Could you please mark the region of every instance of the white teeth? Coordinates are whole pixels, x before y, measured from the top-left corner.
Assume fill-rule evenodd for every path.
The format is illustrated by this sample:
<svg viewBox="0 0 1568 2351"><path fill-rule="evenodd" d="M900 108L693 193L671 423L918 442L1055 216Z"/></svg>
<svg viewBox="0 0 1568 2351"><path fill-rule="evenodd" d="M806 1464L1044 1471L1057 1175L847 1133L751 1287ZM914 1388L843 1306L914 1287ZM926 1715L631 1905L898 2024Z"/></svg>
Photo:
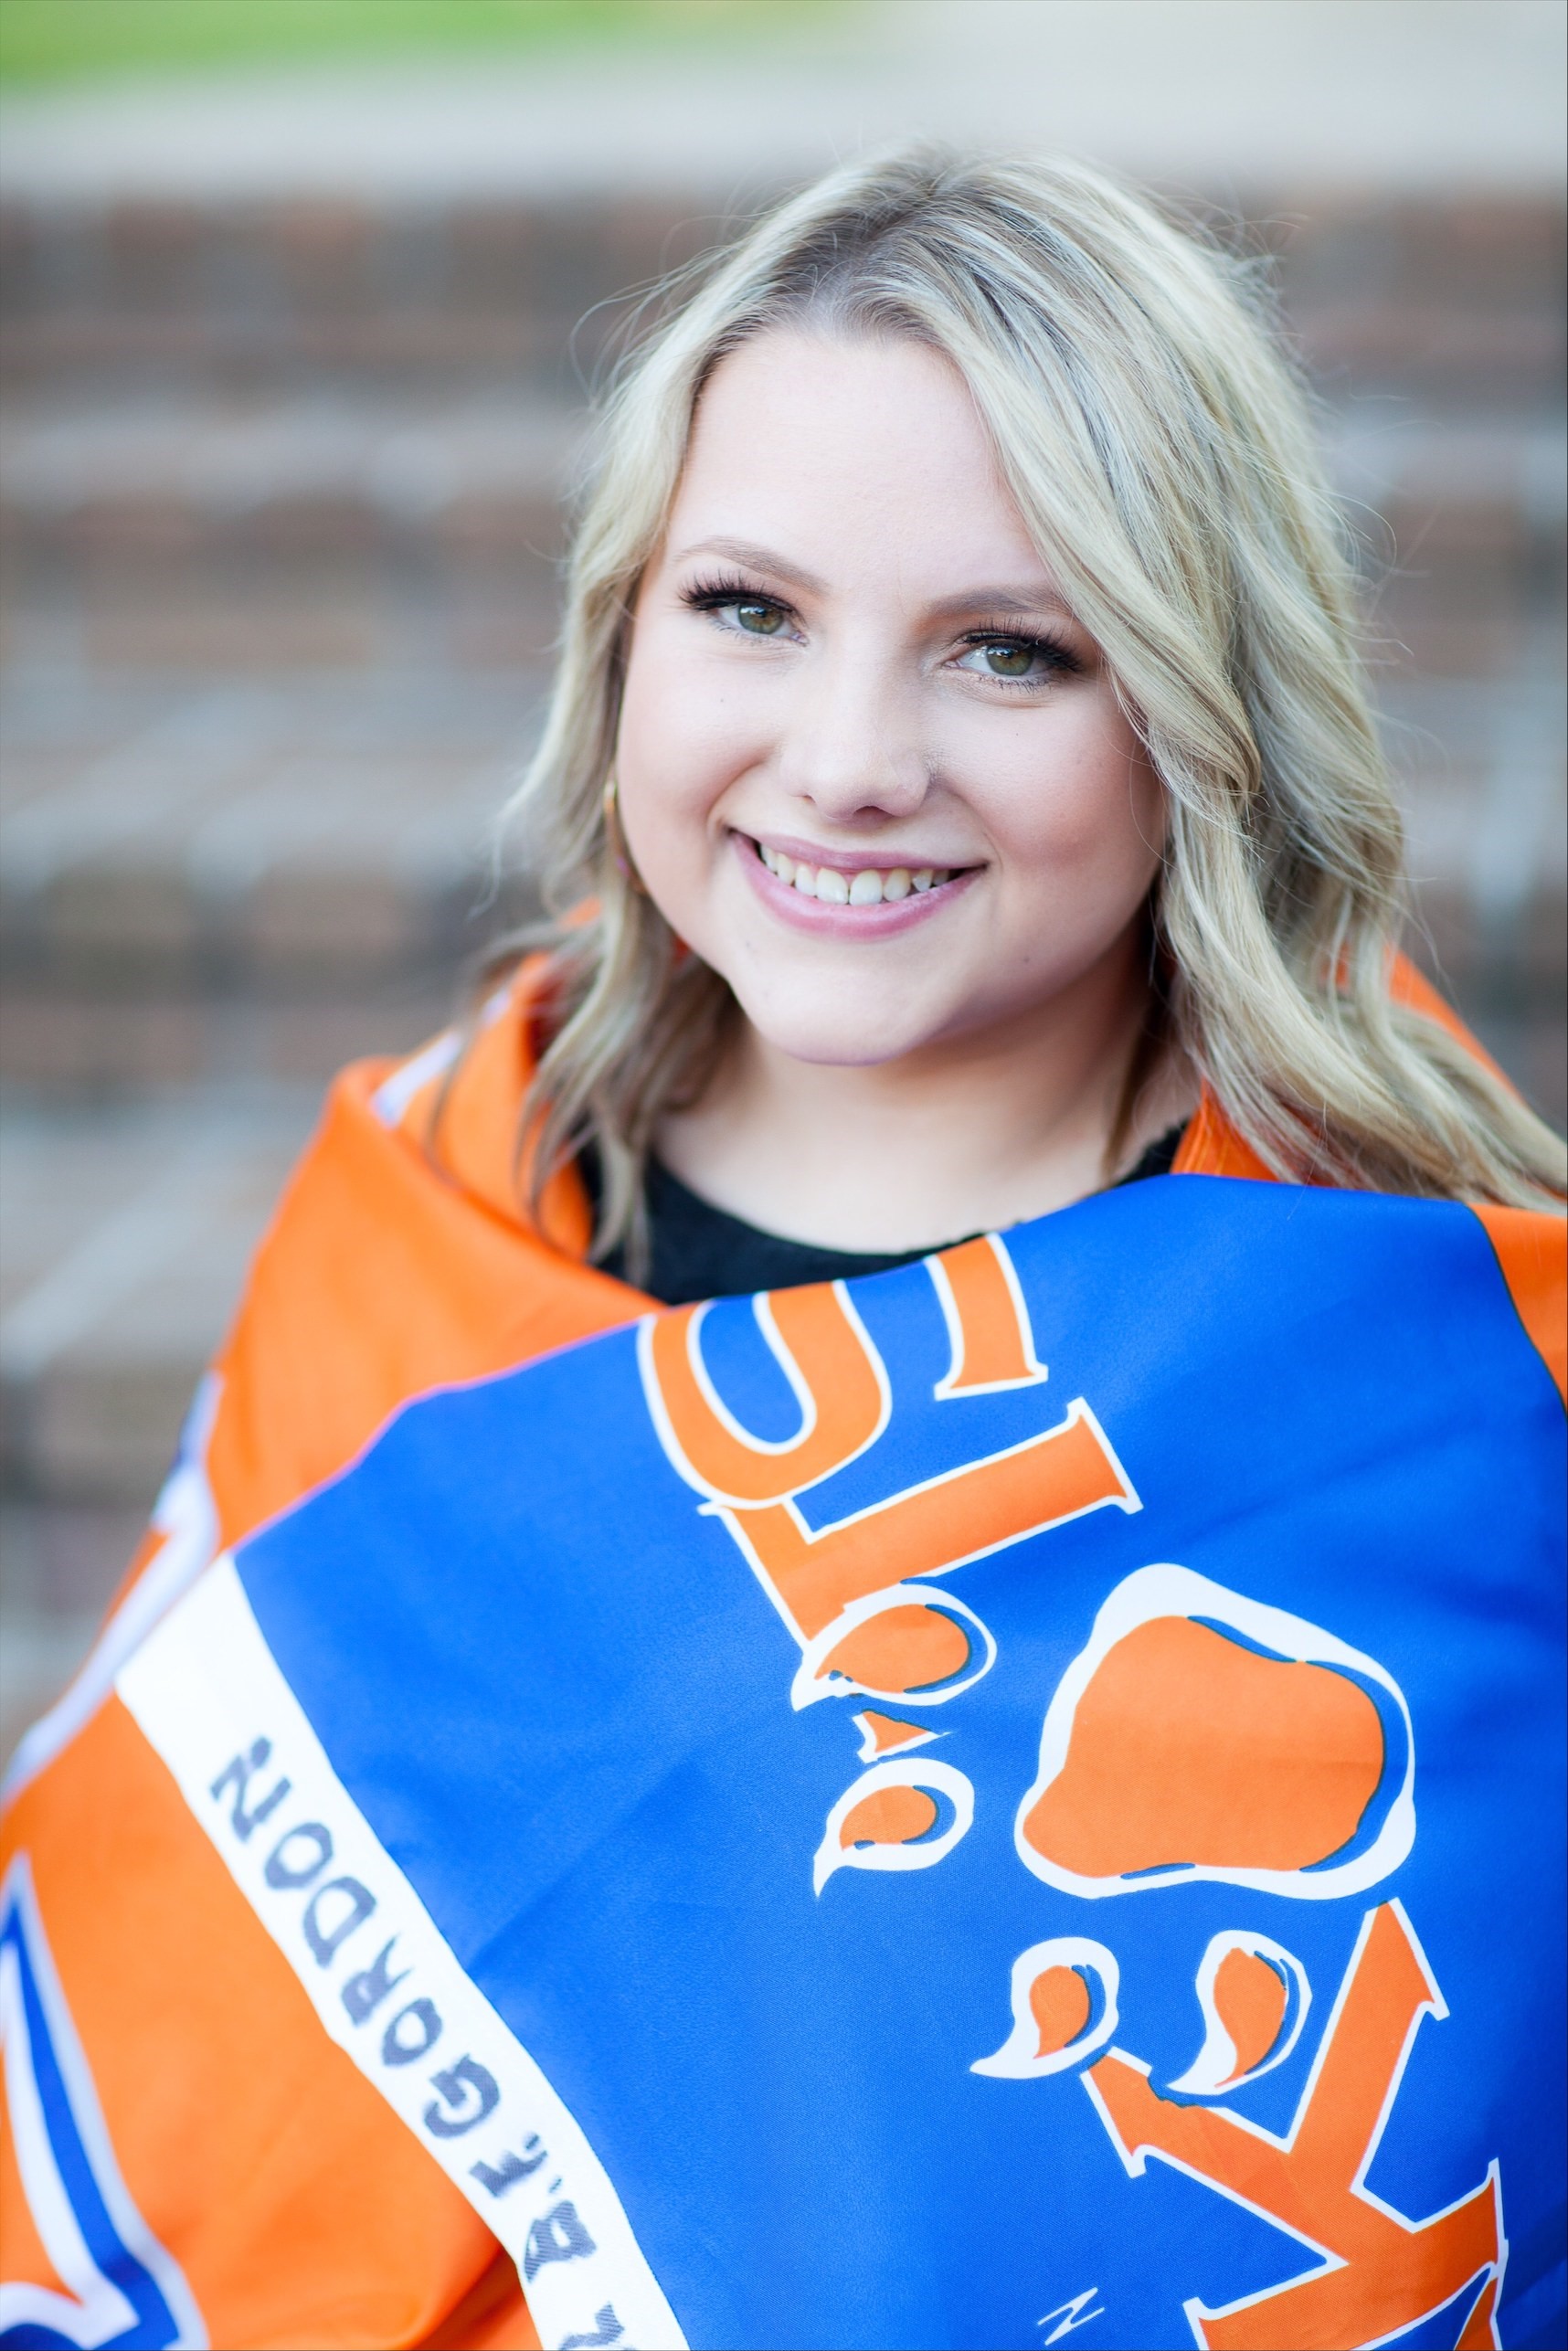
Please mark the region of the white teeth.
<svg viewBox="0 0 1568 2351"><path fill-rule="evenodd" d="M826 864L818 868L759 842L757 848L764 865L786 885L794 887L800 895L831 904L866 906L885 901L898 902L914 892L923 894L950 879L953 869L925 867L912 870L902 865L887 870L863 868L849 875Z"/></svg>

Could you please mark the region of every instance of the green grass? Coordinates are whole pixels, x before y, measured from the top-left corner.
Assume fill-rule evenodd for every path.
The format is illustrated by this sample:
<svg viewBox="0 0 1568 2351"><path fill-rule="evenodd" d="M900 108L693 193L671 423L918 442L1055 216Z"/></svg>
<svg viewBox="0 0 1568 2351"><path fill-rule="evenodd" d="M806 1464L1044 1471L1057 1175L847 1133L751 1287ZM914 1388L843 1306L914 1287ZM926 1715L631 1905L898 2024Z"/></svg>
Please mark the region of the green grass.
<svg viewBox="0 0 1568 2351"><path fill-rule="evenodd" d="M841 12L842 0L0 0L0 81L16 86L264 63L471 51L513 52L585 44L651 43L664 46L747 38L757 34L808 27Z"/></svg>

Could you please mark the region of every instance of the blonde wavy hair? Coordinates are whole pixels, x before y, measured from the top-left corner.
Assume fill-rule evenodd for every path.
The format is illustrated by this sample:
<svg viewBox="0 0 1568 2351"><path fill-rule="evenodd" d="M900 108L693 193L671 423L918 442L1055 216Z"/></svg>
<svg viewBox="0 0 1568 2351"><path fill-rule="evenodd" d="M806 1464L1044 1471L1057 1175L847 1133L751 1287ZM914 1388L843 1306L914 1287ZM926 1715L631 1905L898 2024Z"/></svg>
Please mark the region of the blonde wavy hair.
<svg viewBox="0 0 1568 2351"><path fill-rule="evenodd" d="M1401 822L1368 707L1358 648L1357 578L1344 523L1324 479L1308 397L1283 346L1259 268L1100 173L1074 164L964 159L921 150L850 164L779 205L715 261L671 281L660 319L612 380L599 417L597 457L570 559L561 656L541 746L510 808L550 908L549 1028L524 1118L534 1212L551 1171L589 1144L601 1172L594 1255L624 1243L640 1257L642 1166L662 1114L701 1095L736 1011L725 981L686 951L620 862L606 824L626 656L641 578L663 535L702 389L726 353L772 328L916 338L945 356L969 384L1017 505L1075 609L1095 638L1169 798L1168 850L1150 903L1164 1044L1180 1051L1261 1160L1286 1180L1539 1207L1565 1188L1563 1146L1508 1086L1438 1026L1390 997L1392 949L1403 917Z"/></svg>

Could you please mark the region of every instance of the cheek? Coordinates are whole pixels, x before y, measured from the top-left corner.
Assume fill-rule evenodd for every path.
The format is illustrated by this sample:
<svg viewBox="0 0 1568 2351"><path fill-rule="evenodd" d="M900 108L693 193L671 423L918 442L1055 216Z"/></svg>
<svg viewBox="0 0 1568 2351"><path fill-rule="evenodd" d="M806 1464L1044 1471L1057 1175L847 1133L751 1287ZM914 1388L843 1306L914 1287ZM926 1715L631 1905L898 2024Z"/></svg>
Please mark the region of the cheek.
<svg viewBox="0 0 1568 2351"><path fill-rule="evenodd" d="M659 619L638 624L628 662L617 743L616 766L629 831L656 823L702 824L725 789L757 755L747 730L744 704L705 646L693 643L690 622L683 617L674 628Z"/></svg>
<svg viewBox="0 0 1568 2351"><path fill-rule="evenodd" d="M1156 874L1162 853L1166 823L1163 789L1142 756L1141 747L1120 712L1092 708L1064 714L1044 761L1033 743L994 794L992 824L1006 863L1032 897L1040 893L1069 900L1086 912L1089 905L1113 906L1139 900Z"/></svg>
<svg viewBox="0 0 1568 2351"><path fill-rule="evenodd" d="M692 695L684 690L679 670L659 656L658 630L640 625L633 638L625 677L616 749L616 767L623 804L629 812L641 809L652 798L663 799L690 770L694 711Z"/></svg>
<svg viewBox="0 0 1568 2351"><path fill-rule="evenodd" d="M701 699L692 694L677 665L659 657L658 630L639 629L628 662L614 760L622 826L638 871L679 929L681 907L664 903L702 847L706 810L715 796L711 758L704 755Z"/></svg>
<svg viewBox="0 0 1568 2351"><path fill-rule="evenodd" d="M712 814L745 758L736 749L735 721L686 629L669 630L654 620L639 623L629 655L614 759L620 819L628 848L642 884L676 934L706 953L711 950L707 908L716 835Z"/></svg>

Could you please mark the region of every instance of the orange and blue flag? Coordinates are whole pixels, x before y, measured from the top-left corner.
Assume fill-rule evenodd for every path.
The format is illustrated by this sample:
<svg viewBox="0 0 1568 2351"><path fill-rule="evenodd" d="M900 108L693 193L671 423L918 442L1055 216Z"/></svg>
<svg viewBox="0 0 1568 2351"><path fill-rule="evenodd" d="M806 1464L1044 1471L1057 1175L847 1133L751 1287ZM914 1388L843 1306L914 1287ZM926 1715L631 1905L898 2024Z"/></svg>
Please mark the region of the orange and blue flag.
<svg viewBox="0 0 1568 2351"><path fill-rule="evenodd" d="M779 2346L1542 2346L1563 2339L1563 1403L1552 1372L1562 1228L1545 1218L1253 1181L1206 1113L1174 1174L870 1278L663 1312L556 1253L555 1305L498 1184L440 1182L406 1123L433 1068L349 1081L259 1267L252 1302L203 1400L143 1564L83 1682L19 1757L0 1952L12 2178L0 2340L16 2346L255 2343ZM365 1288L360 1381L307 1357L311 1275ZM503 1130L481 1066L456 1114L473 1166ZM371 1170L381 1201L344 1264L340 1231ZM514 1011L482 1049L522 1056ZM520 1291L484 1285L509 1248ZM286 1469L267 1412L290 1420Z"/></svg>

